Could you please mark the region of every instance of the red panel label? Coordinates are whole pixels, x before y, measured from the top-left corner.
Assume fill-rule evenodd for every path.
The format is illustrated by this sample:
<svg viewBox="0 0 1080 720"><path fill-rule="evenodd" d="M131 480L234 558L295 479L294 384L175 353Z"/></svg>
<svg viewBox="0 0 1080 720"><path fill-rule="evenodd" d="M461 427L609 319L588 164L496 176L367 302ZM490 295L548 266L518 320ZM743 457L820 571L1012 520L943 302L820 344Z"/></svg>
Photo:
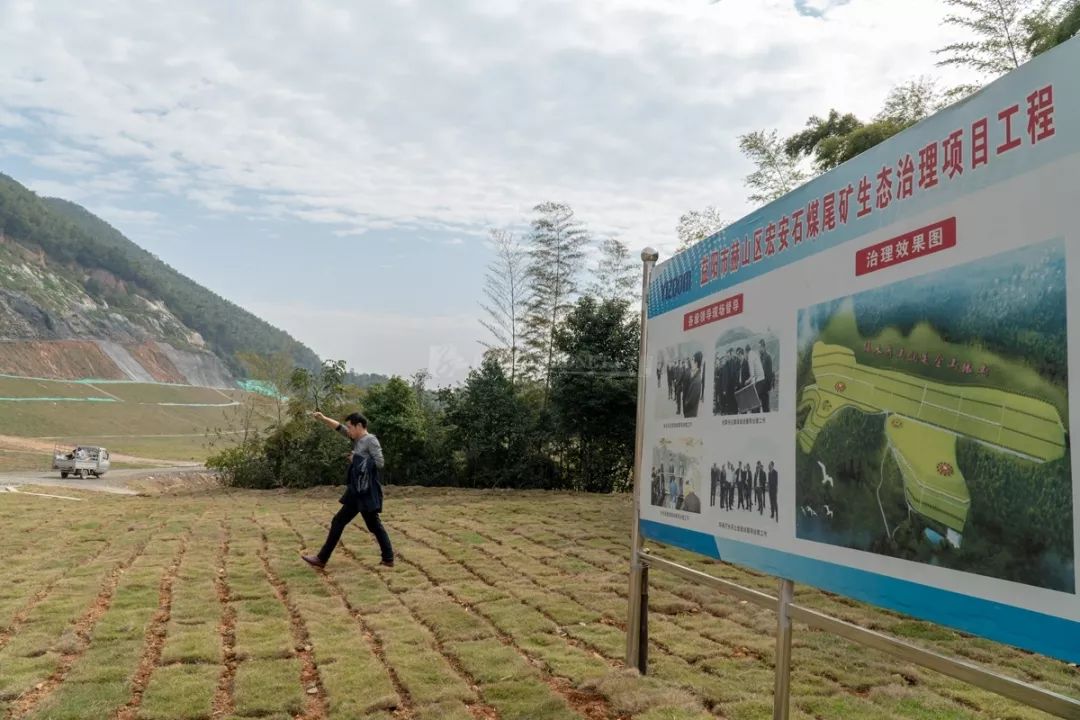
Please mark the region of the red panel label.
<svg viewBox="0 0 1080 720"><path fill-rule="evenodd" d="M885 269L956 246L957 237L955 216L953 217L918 229L889 240L858 251L855 258L855 272L859 276Z"/></svg>
<svg viewBox="0 0 1080 720"><path fill-rule="evenodd" d="M744 311L743 294L739 294L710 304L692 311L684 315L684 331L692 329L740 314Z"/></svg>

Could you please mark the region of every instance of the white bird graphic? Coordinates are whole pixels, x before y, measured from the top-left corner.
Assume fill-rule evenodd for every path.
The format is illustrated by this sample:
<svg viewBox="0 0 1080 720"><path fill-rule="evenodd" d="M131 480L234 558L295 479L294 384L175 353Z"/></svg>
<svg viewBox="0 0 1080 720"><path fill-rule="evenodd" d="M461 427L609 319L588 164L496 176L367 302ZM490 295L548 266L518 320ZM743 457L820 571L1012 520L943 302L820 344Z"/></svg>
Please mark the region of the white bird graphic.
<svg viewBox="0 0 1080 720"><path fill-rule="evenodd" d="M825 511L828 518L833 518L834 514L829 505L826 504L823 506Z"/></svg>
<svg viewBox="0 0 1080 720"><path fill-rule="evenodd" d="M823 485L826 485L834 487L834 481L832 477L827 473L826 468L822 462L818 461L818 464L821 469L823 475L823 479L822 481Z"/></svg>

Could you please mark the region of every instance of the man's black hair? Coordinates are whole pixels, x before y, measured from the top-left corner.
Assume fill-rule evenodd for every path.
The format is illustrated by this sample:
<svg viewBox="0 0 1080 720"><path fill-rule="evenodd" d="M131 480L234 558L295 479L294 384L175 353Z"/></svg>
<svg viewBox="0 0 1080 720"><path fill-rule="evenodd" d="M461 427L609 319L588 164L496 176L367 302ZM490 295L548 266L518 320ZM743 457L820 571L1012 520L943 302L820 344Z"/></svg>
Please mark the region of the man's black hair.
<svg viewBox="0 0 1080 720"><path fill-rule="evenodd" d="M700 368L702 364L703 360L703 353L699 351L694 354L693 359L695 365Z"/></svg>
<svg viewBox="0 0 1080 720"><path fill-rule="evenodd" d="M364 415L358 412L353 412L345 418L345 422L354 425L358 425L367 430L368 424L368 420Z"/></svg>

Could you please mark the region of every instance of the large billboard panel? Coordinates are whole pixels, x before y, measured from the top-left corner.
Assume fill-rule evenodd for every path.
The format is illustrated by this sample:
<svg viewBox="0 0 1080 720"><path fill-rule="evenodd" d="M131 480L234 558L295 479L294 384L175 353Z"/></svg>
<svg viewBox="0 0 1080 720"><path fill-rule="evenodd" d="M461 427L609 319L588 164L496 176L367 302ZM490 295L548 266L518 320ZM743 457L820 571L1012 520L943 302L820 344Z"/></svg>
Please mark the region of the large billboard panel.
<svg viewBox="0 0 1080 720"><path fill-rule="evenodd" d="M1080 41L1072 41L775 202L656 268L650 288L644 467L640 469L641 527L645 536L1073 662L1080 661L1080 599L1077 595L1080 485L1070 443L1069 379L1080 360L1080 153Z"/></svg>

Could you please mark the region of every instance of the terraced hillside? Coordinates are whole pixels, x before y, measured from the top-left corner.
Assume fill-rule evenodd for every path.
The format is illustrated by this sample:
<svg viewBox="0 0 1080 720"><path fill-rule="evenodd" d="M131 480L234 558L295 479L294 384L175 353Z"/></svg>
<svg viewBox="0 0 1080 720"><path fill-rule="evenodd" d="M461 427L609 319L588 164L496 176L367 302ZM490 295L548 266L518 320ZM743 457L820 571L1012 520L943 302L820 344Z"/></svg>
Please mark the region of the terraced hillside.
<svg viewBox="0 0 1080 720"><path fill-rule="evenodd" d="M260 425L269 417L261 412L266 401L259 396L241 391L165 384L93 381L61 381L0 376L0 470L36 470L48 468L51 458L51 450L54 444L96 444L108 447L114 453L152 460L202 462L209 452L208 442L219 434L235 433L238 417L245 404L255 403L256 421Z"/></svg>

